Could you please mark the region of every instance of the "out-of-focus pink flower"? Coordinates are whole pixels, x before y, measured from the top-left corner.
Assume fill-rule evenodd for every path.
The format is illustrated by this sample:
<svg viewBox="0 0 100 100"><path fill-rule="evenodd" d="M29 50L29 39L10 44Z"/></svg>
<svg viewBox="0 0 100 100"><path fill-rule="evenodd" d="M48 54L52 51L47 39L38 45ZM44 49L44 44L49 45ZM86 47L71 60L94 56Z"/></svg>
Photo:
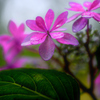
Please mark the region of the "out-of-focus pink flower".
<svg viewBox="0 0 100 100"><path fill-rule="evenodd" d="M51 27L53 28L50 28L54 19L54 14L53 10L49 9L45 16L45 22L43 18L39 16L35 18L37 19L35 20L27 20L26 23L29 28L35 31L35 32L32 33L27 36L21 45L24 46L28 45L32 45L41 44L39 48L39 53L42 58L42 59L47 60L49 60L52 56L54 52L55 48L55 45L52 39L52 38L57 40L59 42L65 44L78 45L78 42L75 37L68 33L61 32L67 29L62 28L58 28L65 24L66 20L67 22L67 18L68 12L67 11L60 14L57 18L53 26Z"/></svg>
<svg viewBox="0 0 100 100"><path fill-rule="evenodd" d="M0 67L0 71L9 69L13 69L25 67L25 65L30 64L35 67L38 68L43 68L48 69L48 67L45 62L41 59L37 58L25 57L19 57L21 58L17 57L15 59L15 56L12 60L8 61L7 60L7 64L4 66ZM6 61L6 59L4 60ZM38 64L38 62L39 62L39 63Z"/></svg>
<svg viewBox="0 0 100 100"><path fill-rule="evenodd" d="M67 10L69 10L78 12L80 12L76 14L69 18L66 22L67 23L75 19L81 15L81 17L75 21L72 27L73 32L76 32L74 33L78 32L84 28L87 24L89 19L92 18L99 22L100 22L100 13L96 13L91 10L94 10L100 7L100 0L94 0L92 3L87 1L87 3L86 1L83 5L87 8L85 11L83 7L81 7L83 6L78 3L72 2L71 2L68 4L72 7L71 8L67 8Z"/></svg>
<svg viewBox="0 0 100 100"><path fill-rule="evenodd" d="M98 99L99 97L100 99L100 73L95 80L94 83L94 92Z"/></svg>
<svg viewBox="0 0 100 100"><path fill-rule="evenodd" d="M12 58L16 56L22 49L22 48L21 44L23 40L26 36L24 33L25 28L24 25L25 24L21 24L18 28L16 25L13 21L10 21L8 26L9 32L10 30L11 35L1 35L0 38L0 44L3 48L4 53L5 57L5 58L7 61L8 63L11 59L12 61Z"/></svg>

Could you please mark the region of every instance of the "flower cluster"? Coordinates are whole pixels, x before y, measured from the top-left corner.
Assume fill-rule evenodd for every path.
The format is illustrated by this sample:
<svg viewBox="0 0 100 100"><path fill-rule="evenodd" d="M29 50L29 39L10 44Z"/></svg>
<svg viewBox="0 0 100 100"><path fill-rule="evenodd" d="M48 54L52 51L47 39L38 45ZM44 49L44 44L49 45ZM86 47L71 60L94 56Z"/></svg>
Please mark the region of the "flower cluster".
<svg viewBox="0 0 100 100"><path fill-rule="evenodd" d="M63 44L78 45L78 42L75 37L68 33L62 32L63 31L66 29L60 28L60 27L65 24L66 20L67 22L67 18L68 12L67 11L60 14L57 18L52 28L50 28L54 19L54 14L53 10L49 9L45 16L45 22L42 17L39 16L35 18L37 19L35 20L27 20L26 23L29 28L35 31L35 32L32 33L27 36L21 45L24 46L28 45L32 45L41 44L39 48L39 52L41 57L45 60L49 60L52 56L54 52L55 46L55 45L52 39L54 39Z"/></svg>
<svg viewBox="0 0 100 100"><path fill-rule="evenodd" d="M68 4L72 7L70 8L68 8L66 9L77 12L80 12L76 14L69 18L66 22L67 23L75 19L80 16L82 16L80 18L75 21L72 27L73 32L76 32L74 33L78 32L84 28L87 24L89 19L92 18L97 21L100 22L100 13L93 12L93 10L98 9L96 8L100 8L100 1L99 0L95 0L91 3L92 2L86 2L82 5L84 5L84 7L88 8L86 10L82 7L83 6L78 3L72 2L71 2Z"/></svg>
<svg viewBox="0 0 100 100"><path fill-rule="evenodd" d="M24 39L26 36L24 33L25 27L23 23L18 27L17 26L13 21L10 21L8 27L9 31L11 35L8 35L4 34L6 35L1 35L0 38L0 44L2 47L4 52L5 58L7 62L11 61L14 57L22 51L22 47L21 44Z"/></svg>
<svg viewBox="0 0 100 100"><path fill-rule="evenodd" d="M92 3L87 1L83 3L83 6L78 3L74 2L69 2L70 8L65 8L68 10L77 12L79 13L75 14L69 18L67 18L68 16L68 11L63 12L57 17L55 21L54 20L55 15L53 10L49 9L46 14L44 20L41 16L37 16L35 20L29 19L26 22L26 24L33 32L26 34L25 30L25 26L23 22L18 27L16 23L11 20L8 25L8 29L10 33L10 35L6 34L0 35L0 45L3 50L4 58L6 64L2 66L0 66L0 71L3 70L16 68L27 67L24 65L30 64L37 68L48 68L52 67L59 68L59 66L67 73L73 76L78 82L82 91L82 92L86 92L90 94L93 98L93 100L96 100L96 97L100 98L100 47L100 35L96 29L93 33L91 27L89 24L89 19L92 18L98 22L100 22L100 13L95 12L93 11L99 8L100 8L100 0L94 0ZM88 79L90 83L90 87L87 88L81 81L80 79L76 77L76 76L78 72L80 76L80 69L86 69L88 68L89 77ZM67 23L67 24L76 19L78 19L73 23L72 28L73 32L75 32L78 39L78 40L72 35L71 34L66 32L66 28L61 27ZM23 55L22 52L26 49L33 53L34 51L33 57L35 53L40 54L41 58L31 57ZM58 48L58 52L60 55L61 59L58 58L58 54L57 56L52 57L56 48L57 50ZM32 48L31 49L31 45L38 45L40 44L39 48L39 52L35 49ZM48 66L49 62L45 63L45 61L49 60L52 58L52 66ZM86 33L82 32L78 33L86 26L87 26ZM56 45L60 43L59 47ZM86 10L82 7L86 7ZM57 67L55 67L55 64L57 64ZM76 92L80 92L77 89ZM81 16L80 17L80 18L77 17ZM71 45L73 46L68 46ZM26 47L29 46L30 46L30 47ZM75 71L74 73L72 72Z"/></svg>
<svg viewBox="0 0 100 100"><path fill-rule="evenodd" d="M5 58L7 61L7 62L11 61L14 57L22 51L22 46L35 45L40 44L39 49L39 53L43 60L48 60L52 57L54 53L55 47L57 47L53 40L54 39L58 42L64 44L77 46L79 44L76 38L72 35L66 32L63 32L67 29L63 28L60 28L60 27L69 22L75 19L79 16L81 15L81 17L77 20L74 23L72 27L73 32L77 32L84 28L87 24L89 19L92 18L99 22L100 20L100 14L98 13L92 12L92 10L94 10L100 7L100 0L94 0L93 3L89 2L85 2L83 5L88 9L84 10L83 8L80 4L73 2L68 3L70 4L71 8L68 8L68 10L80 12L77 14L76 14L68 19L67 20L68 12L69 11L66 11L60 14L55 21L53 25L52 25L54 18L54 13L52 9L49 9L46 14L45 19L41 18L43 17L37 16L35 20L27 20L26 23L29 28L34 31L26 36L24 33L24 24L21 24L18 28L16 25L13 21L10 21L8 26L9 30L12 35L13 36L5 35L0 36L0 45L3 47L4 51Z"/></svg>

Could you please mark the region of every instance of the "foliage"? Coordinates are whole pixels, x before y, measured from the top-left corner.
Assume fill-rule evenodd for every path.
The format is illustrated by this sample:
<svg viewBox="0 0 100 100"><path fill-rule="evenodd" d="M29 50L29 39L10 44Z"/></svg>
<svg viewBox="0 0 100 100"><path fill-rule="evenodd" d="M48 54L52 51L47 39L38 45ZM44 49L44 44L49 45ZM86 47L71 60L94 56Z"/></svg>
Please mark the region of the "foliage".
<svg viewBox="0 0 100 100"><path fill-rule="evenodd" d="M55 71L55 70L31 69L14 69L16 70L12 70L4 71L0 72L0 100L19 100L38 100L79 100L79 93L80 95L79 89L78 82L77 84L76 80L69 75L66 74L62 72Z"/></svg>

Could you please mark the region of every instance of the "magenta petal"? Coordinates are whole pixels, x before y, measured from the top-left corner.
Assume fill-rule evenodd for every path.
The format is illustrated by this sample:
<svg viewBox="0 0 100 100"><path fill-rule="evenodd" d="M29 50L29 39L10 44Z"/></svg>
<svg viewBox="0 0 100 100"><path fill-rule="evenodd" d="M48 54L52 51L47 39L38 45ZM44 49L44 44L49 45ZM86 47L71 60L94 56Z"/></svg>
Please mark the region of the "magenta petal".
<svg viewBox="0 0 100 100"><path fill-rule="evenodd" d="M93 17L96 21L100 22L100 14L93 12L94 16Z"/></svg>
<svg viewBox="0 0 100 100"><path fill-rule="evenodd" d="M10 40L12 38L8 35L0 35L0 44L3 44L1 43L6 42Z"/></svg>
<svg viewBox="0 0 100 100"><path fill-rule="evenodd" d="M8 27L11 34L15 36L16 34L17 28L16 24L12 21L10 21Z"/></svg>
<svg viewBox="0 0 100 100"><path fill-rule="evenodd" d="M43 30L43 31L47 31L45 24L45 23L42 17L38 16L37 18L36 16L36 22L37 26Z"/></svg>
<svg viewBox="0 0 100 100"><path fill-rule="evenodd" d="M65 36L59 39L56 39L57 41L63 44L73 45L77 46L79 43L77 39L72 35L68 33L66 33L63 35Z"/></svg>
<svg viewBox="0 0 100 100"><path fill-rule="evenodd" d="M1 35L0 38L0 45L2 46L4 53L5 55L12 46L13 44L11 41L11 37L7 35Z"/></svg>
<svg viewBox="0 0 100 100"><path fill-rule="evenodd" d="M68 29L64 28L58 28L52 31L55 32L66 31Z"/></svg>
<svg viewBox="0 0 100 100"><path fill-rule="evenodd" d="M36 44L40 44L40 43L44 42L47 36L47 34L45 33L40 33L36 32L38 33L35 32L33 36L32 36L30 40L31 44L36 45Z"/></svg>
<svg viewBox="0 0 100 100"><path fill-rule="evenodd" d="M34 32L30 34L26 36L26 37L22 43L21 42L21 46L31 45L30 38L31 40L31 37L36 33Z"/></svg>
<svg viewBox="0 0 100 100"><path fill-rule="evenodd" d="M49 60L52 56L54 52L55 46L54 42L53 41L50 36L47 36L46 40L40 45L39 49L39 53L43 60Z"/></svg>
<svg viewBox="0 0 100 100"><path fill-rule="evenodd" d="M94 16L93 12L88 11L84 11L86 12L82 13L82 17L88 18L88 19Z"/></svg>
<svg viewBox="0 0 100 100"><path fill-rule="evenodd" d="M29 63L30 64L31 63L32 65L33 59L34 58L22 57L16 60L15 61L13 64L13 68L19 68L23 67L27 64Z"/></svg>
<svg viewBox="0 0 100 100"><path fill-rule="evenodd" d="M45 17L45 20L48 31L49 30L52 24L54 17L54 13L52 9L49 9Z"/></svg>
<svg viewBox="0 0 100 100"><path fill-rule="evenodd" d="M45 39L47 35L44 33L32 32L34 33L32 33L27 36L26 37L22 43L21 46L32 45L33 44L34 45L39 44L45 41Z"/></svg>
<svg viewBox="0 0 100 100"><path fill-rule="evenodd" d="M12 62L14 58L18 55L21 50L21 47L19 51L17 47L16 49L16 45L14 46L13 46L11 50L8 50L10 51L6 54L5 55L5 59L7 63L8 63Z"/></svg>
<svg viewBox="0 0 100 100"><path fill-rule="evenodd" d="M62 13L57 17L57 18L51 30L52 31L60 27L64 24L65 24L65 23L67 19L68 12L67 11Z"/></svg>
<svg viewBox="0 0 100 100"><path fill-rule="evenodd" d="M18 27L18 31L17 35L23 35L25 28L24 24L23 23Z"/></svg>
<svg viewBox="0 0 100 100"><path fill-rule="evenodd" d="M81 12L84 11L84 10L81 4L73 2L69 2L69 5L72 7L67 10L78 11L80 12L81 10Z"/></svg>
<svg viewBox="0 0 100 100"><path fill-rule="evenodd" d="M88 8L90 7L92 3L87 1L83 3L84 6Z"/></svg>
<svg viewBox="0 0 100 100"><path fill-rule="evenodd" d="M54 39L62 38L64 35L64 33L62 32L57 32L53 33L50 33L51 37Z"/></svg>
<svg viewBox="0 0 100 100"><path fill-rule="evenodd" d="M99 6L100 8L100 0L94 0L92 4L91 5L88 10L93 10L98 8Z"/></svg>
<svg viewBox="0 0 100 100"><path fill-rule="evenodd" d="M87 19L83 17L80 18L74 22L73 26L72 27L73 32L77 33L78 32L82 30L87 24L88 23L88 19Z"/></svg>
<svg viewBox="0 0 100 100"><path fill-rule="evenodd" d="M43 30L37 26L36 21L34 20L27 20L26 23L29 28L35 31L39 31L43 32Z"/></svg>
<svg viewBox="0 0 100 100"><path fill-rule="evenodd" d="M66 22L67 23L75 19L79 16L81 15L81 13L77 13L79 14L76 14L70 17Z"/></svg>

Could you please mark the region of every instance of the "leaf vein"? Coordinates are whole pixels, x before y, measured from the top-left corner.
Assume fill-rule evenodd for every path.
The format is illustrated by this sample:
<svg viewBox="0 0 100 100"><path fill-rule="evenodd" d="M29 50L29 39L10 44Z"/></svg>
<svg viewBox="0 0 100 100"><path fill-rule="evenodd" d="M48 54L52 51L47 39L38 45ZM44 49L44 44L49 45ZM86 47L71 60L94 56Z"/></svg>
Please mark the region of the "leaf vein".
<svg viewBox="0 0 100 100"><path fill-rule="evenodd" d="M37 87L35 82L31 76L24 72L21 73L23 73L30 77L32 81L35 86L35 91L37 91Z"/></svg>
<svg viewBox="0 0 100 100"><path fill-rule="evenodd" d="M21 88L23 88L34 93L35 93L40 96L48 99L49 100L55 100L42 94L36 91L30 89L24 86ZM12 84L16 85L20 87L21 85L17 83L8 82L4 81L0 81L1 82L9 83Z"/></svg>
<svg viewBox="0 0 100 100"><path fill-rule="evenodd" d="M41 74L45 79L46 77L46 79L51 85L53 89L57 95L58 99L59 97L54 87L53 86L53 85L50 81L45 75Z"/></svg>

